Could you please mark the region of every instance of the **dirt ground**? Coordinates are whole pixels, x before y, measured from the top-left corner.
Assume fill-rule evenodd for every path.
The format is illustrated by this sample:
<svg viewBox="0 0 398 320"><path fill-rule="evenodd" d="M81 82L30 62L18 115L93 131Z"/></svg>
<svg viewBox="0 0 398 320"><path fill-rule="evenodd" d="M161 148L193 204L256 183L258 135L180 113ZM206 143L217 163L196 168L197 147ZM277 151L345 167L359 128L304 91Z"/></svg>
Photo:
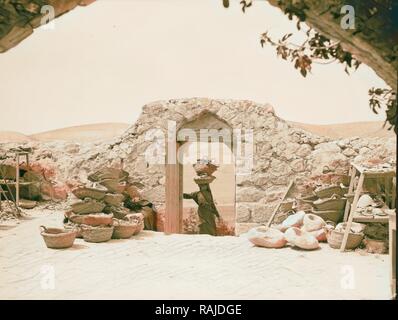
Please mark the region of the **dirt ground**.
<svg viewBox="0 0 398 320"><path fill-rule="evenodd" d="M146 232L127 240L112 240L106 243L94 244L77 239L72 248L63 250L47 249L39 233L39 225L61 226L62 212L31 210L31 218L8 230L0 230L0 299L273 299L390 299L388 255L361 255L357 252L340 253L324 244L320 250L309 252L300 251L292 248L268 249L253 247L245 237L212 237L204 235L166 235L154 232Z"/></svg>

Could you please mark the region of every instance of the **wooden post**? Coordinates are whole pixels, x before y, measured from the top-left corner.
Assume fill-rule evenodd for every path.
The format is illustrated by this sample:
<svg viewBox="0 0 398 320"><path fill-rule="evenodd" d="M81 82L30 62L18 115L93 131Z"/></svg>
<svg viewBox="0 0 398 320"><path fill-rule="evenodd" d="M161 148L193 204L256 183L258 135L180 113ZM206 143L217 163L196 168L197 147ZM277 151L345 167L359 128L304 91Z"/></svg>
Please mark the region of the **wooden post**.
<svg viewBox="0 0 398 320"><path fill-rule="evenodd" d="M179 143L175 143L175 147L169 149L168 152L175 152L175 163L166 163L166 208L165 225L164 227L165 233L181 233L182 229L182 215L183 211L182 204L182 166L177 159L177 155ZM167 161L174 158L168 157Z"/></svg>
<svg viewBox="0 0 398 320"><path fill-rule="evenodd" d="M349 215L349 217L346 225L342 243L340 250L340 251L344 253L348 238L352 224L355 212L357 208L357 204L360 196L362 192L363 185L365 177L365 174L362 172L360 176L355 194L354 198Z"/></svg>
<svg viewBox="0 0 398 320"><path fill-rule="evenodd" d="M293 179L289 184L289 185L285 193L274 210L266 226L268 228L270 227L280 207L282 203L287 197L291 189L294 184L295 180Z"/></svg>
<svg viewBox="0 0 398 320"><path fill-rule="evenodd" d="M351 202L350 200L352 192L353 192L356 174L356 169L355 167L351 165L350 170L350 182L348 192L347 202L346 203L344 215L344 220L342 221L347 221L348 217L348 214L350 210Z"/></svg>
<svg viewBox="0 0 398 320"><path fill-rule="evenodd" d="M27 152L26 157L27 170L30 170L29 155Z"/></svg>
<svg viewBox="0 0 398 320"><path fill-rule="evenodd" d="M389 253L391 261L390 266L391 267L390 272L391 289L392 293L392 299L396 299L396 214L395 210L390 210L389 215Z"/></svg>
<svg viewBox="0 0 398 320"><path fill-rule="evenodd" d="M392 202L391 208L394 209L396 208L396 177L393 177L392 182L391 180L392 189L391 191L392 193L391 203Z"/></svg>
<svg viewBox="0 0 398 320"><path fill-rule="evenodd" d="M386 205L390 208L392 208L391 198L392 194L391 181L391 177L392 176L389 175L385 176L384 181L385 201Z"/></svg>
<svg viewBox="0 0 398 320"><path fill-rule="evenodd" d="M20 196L19 194L20 184L19 186L20 180L20 176L19 178L20 173L20 169L19 165L20 161L20 157L19 153L17 153L16 158L16 187L15 185L16 191L16 204L19 208L19 200Z"/></svg>

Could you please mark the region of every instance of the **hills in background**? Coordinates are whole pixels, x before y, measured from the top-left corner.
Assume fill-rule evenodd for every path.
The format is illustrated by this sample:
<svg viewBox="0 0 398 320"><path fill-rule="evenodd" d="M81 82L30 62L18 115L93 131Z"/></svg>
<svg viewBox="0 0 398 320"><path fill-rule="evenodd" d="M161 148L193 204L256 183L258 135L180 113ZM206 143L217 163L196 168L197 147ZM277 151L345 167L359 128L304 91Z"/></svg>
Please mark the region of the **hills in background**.
<svg viewBox="0 0 398 320"><path fill-rule="evenodd" d="M298 127L315 134L323 136L326 136L337 139L357 136L363 138L375 138L373 137L381 138L394 137L394 130L388 130L388 124L383 129L384 122L382 121L357 122L325 125L306 124L288 121L292 125Z"/></svg>
<svg viewBox="0 0 398 320"><path fill-rule="evenodd" d="M97 124L93 124L68 127L30 135L26 135L16 132L4 131L0 131L0 142L12 142L35 141L43 142L59 140L78 142L90 142L100 140L105 140L110 139L121 134L129 128L130 124L120 123L101 123Z"/></svg>
<svg viewBox="0 0 398 320"><path fill-rule="evenodd" d="M57 140L71 141L76 142L87 142L110 139L123 133L130 127L130 124L122 123L100 123L98 124L93 124L69 127L30 135L25 135L19 132L7 131L0 131L0 143L11 142L37 141L42 142ZM366 138L377 137L381 138L394 136L394 132L383 127L384 123L380 121L374 122L359 122L338 124L322 125L307 124L287 121L292 125L303 129L315 134L329 137L337 139L341 138L357 136Z"/></svg>

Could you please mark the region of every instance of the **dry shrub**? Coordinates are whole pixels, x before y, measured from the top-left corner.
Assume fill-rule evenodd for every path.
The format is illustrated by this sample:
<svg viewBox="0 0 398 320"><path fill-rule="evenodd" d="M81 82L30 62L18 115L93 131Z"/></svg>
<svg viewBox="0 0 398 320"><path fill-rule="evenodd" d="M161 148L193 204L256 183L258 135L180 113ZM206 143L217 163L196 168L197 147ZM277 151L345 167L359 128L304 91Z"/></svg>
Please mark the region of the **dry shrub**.
<svg viewBox="0 0 398 320"><path fill-rule="evenodd" d="M45 180L50 181L55 179L56 175L56 171L54 167L49 165L47 165L37 162L32 162L29 167L30 170L41 175ZM21 166L21 168L27 170L27 167L25 166Z"/></svg>
<svg viewBox="0 0 398 320"><path fill-rule="evenodd" d="M159 208L156 208L156 230L160 232L164 232L165 216L165 209L163 206Z"/></svg>
<svg viewBox="0 0 398 320"><path fill-rule="evenodd" d="M216 226L216 234L219 236L234 236L235 234L235 230L234 226L230 226L222 219L221 219L217 221Z"/></svg>
<svg viewBox="0 0 398 320"><path fill-rule="evenodd" d="M199 232L199 218L197 212L195 208L189 208L188 216L187 217L183 219L183 232L187 234L198 234Z"/></svg>

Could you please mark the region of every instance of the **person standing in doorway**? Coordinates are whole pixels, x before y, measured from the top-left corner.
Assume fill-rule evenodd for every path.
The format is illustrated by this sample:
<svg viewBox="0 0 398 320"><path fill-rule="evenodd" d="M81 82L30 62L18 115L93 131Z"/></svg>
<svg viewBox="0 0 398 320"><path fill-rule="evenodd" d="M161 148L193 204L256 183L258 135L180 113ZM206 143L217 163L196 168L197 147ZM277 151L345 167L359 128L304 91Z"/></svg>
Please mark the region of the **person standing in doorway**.
<svg viewBox="0 0 398 320"><path fill-rule="evenodd" d="M212 193L210 187L210 183L216 178L213 176L201 176L195 178L195 182L199 187L199 191L188 194L184 192L183 197L185 199L192 199L197 203L198 207L198 213L200 221L199 228L199 234L207 234L215 236L217 234L216 227L216 216L219 221L220 219L220 215L215 205Z"/></svg>

